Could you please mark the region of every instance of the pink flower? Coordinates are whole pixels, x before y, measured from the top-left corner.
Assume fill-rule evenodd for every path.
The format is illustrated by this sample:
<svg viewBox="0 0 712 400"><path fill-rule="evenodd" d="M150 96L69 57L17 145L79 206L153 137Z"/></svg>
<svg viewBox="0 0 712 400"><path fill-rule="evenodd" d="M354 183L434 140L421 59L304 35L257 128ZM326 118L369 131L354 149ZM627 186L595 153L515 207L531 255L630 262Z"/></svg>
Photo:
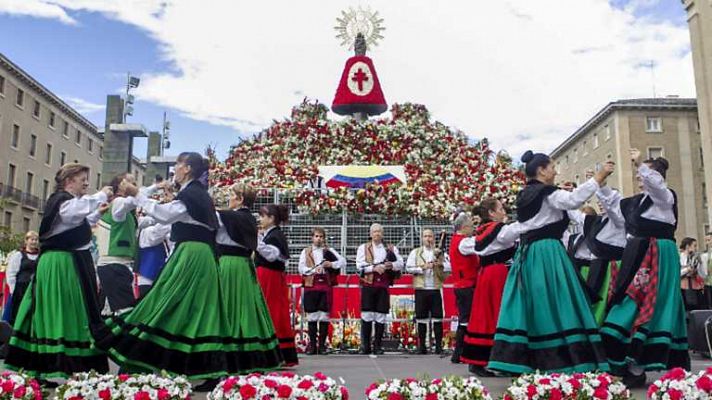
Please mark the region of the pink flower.
<svg viewBox="0 0 712 400"><path fill-rule="evenodd" d="M277 390L278 396L281 398L289 398L292 392L292 388L290 386L286 385L280 385Z"/></svg>
<svg viewBox="0 0 712 400"><path fill-rule="evenodd" d="M349 393L347 388L343 386L340 387L340 392L342 396L342 400L349 400Z"/></svg>
<svg viewBox="0 0 712 400"><path fill-rule="evenodd" d="M19 399L25 396L26 392L26 387L21 385L16 388L13 393L13 397Z"/></svg>
<svg viewBox="0 0 712 400"><path fill-rule="evenodd" d="M100 399L105 400L110 400L111 398L111 392L109 388L99 391L98 395Z"/></svg>
<svg viewBox="0 0 712 400"><path fill-rule="evenodd" d="M594 392L594 398L601 399L607 399L608 397L608 391L607 387L599 386Z"/></svg>
<svg viewBox="0 0 712 400"><path fill-rule="evenodd" d="M712 390L712 378L711 380L709 376L703 375L696 382L696 387L708 393Z"/></svg>
<svg viewBox="0 0 712 400"><path fill-rule="evenodd" d="M402 395L398 393L390 393L387 399L388 400L404 400Z"/></svg>
<svg viewBox="0 0 712 400"><path fill-rule="evenodd" d="M572 378L568 380L568 383L571 384L574 390L579 390L582 386L579 380L575 378Z"/></svg>
<svg viewBox="0 0 712 400"><path fill-rule="evenodd" d="M378 386L378 384L377 383L373 383L367 387L365 393L367 396L369 395L371 391L375 390Z"/></svg>
<svg viewBox="0 0 712 400"><path fill-rule="evenodd" d="M278 382L271 379L265 379L264 382L264 386L272 389L277 388L275 387L279 386Z"/></svg>
<svg viewBox="0 0 712 400"><path fill-rule="evenodd" d="M138 391L134 396L134 400L151 400L150 394L148 392L142 391Z"/></svg>
<svg viewBox="0 0 712 400"><path fill-rule="evenodd" d="M224 392L229 392L235 385L237 381L237 379L233 377L230 377L224 381L222 388Z"/></svg>
<svg viewBox="0 0 712 400"><path fill-rule="evenodd" d="M296 374L292 372L282 372L282 374L281 375L288 378L292 378L296 376Z"/></svg>
<svg viewBox="0 0 712 400"><path fill-rule="evenodd" d="M599 382L601 386L609 387L608 386L610 383L610 379L608 375L602 374L597 377L597 379Z"/></svg>
<svg viewBox="0 0 712 400"><path fill-rule="evenodd" d="M296 400L309 400L304 396L298 396Z"/></svg>
<svg viewBox="0 0 712 400"><path fill-rule="evenodd" d="M679 400L683 398L683 394L682 391L676 389L672 389L672 388L668 390L668 395L670 396L671 400Z"/></svg>
<svg viewBox="0 0 712 400"><path fill-rule="evenodd" d="M127 374L119 374L118 377L121 382L124 382L129 379L130 376Z"/></svg>
<svg viewBox="0 0 712 400"><path fill-rule="evenodd" d="M314 375L314 377L318 380L326 380L327 378L328 377L321 372L316 372Z"/></svg>
<svg viewBox="0 0 712 400"><path fill-rule="evenodd" d="M307 379L300 381L297 387L304 390L308 390L310 388L314 386L313 382Z"/></svg>
<svg viewBox="0 0 712 400"><path fill-rule="evenodd" d="M659 391L659 387L654 384L651 384L648 389L647 392L647 397L650 398L658 389Z"/></svg>
<svg viewBox="0 0 712 400"><path fill-rule="evenodd" d="M163 388L162 388L157 391L158 400L166 400L170 398L170 395L167 389Z"/></svg>
<svg viewBox="0 0 712 400"><path fill-rule="evenodd" d="M318 390L323 393L329 390L329 386L324 383L320 383L319 387L318 385Z"/></svg>
<svg viewBox="0 0 712 400"><path fill-rule="evenodd" d="M85 399L81 396L73 396L68 399L70 400L83 400Z"/></svg>
<svg viewBox="0 0 712 400"><path fill-rule="evenodd" d="M431 382L433 385L437 385L441 384L442 380L438 378L439 379L435 379Z"/></svg>
<svg viewBox="0 0 712 400"><path fill-rule="evenodd" d="M257 391L255 387L249 384L245 384L247 385L242 386L239 391L242 398L247 399L253 398L256 395Z"/></svg>
<svg viewBox="0 0 712 400"><path fill-rule="evenodd" d="M562 392L558 389L552 389L550 395L549 399L552 400L561 400L563 396L562 397Z"/></svg>
<svg viewBox="0 0 712 400"><path fill-rule="evenodd" d="M3 382L2 383L0 386L2 389L3 393L12 393L14 389L15 385L13 381L11 380L7 380Z"/></svg>

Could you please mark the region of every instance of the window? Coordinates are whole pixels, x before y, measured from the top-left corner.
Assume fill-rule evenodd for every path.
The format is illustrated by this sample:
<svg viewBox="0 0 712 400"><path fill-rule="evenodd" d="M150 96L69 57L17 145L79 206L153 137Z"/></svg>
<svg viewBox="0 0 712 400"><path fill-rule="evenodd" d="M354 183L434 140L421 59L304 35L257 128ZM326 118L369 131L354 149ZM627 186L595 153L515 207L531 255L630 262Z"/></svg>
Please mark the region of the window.
<svg viewBox="0 0 712 400"><path fill-rule="evenodd" d="M0 94L4 94L5 92L4 88L5 86L5 78L4 76L0 76Z"/></svg>
<svg viewBox="0 0 712 400"><path fill-rule="evenodd" d="M3 224L4 226L9 227L11 226L12 218L12 213L9 211L5 211L4 213Z"/></svg>
<svg viewBox="0 0 712 400"><path fill-rule="evenodd" d="M88 147L88 152L91 153L93 152L93 140L90 138L88 138L88 144L87 149Z"/></svg>
<svg viewBox="0 0 712 400"><path fill-rule="evenodd" d="M81 132L78 128L75 135L75 142L77 145L81 145Z"/></svg>
<svg viewBox="0 0 712 400"><path fill-rule="evenodd" d="M62 133L65 138L69 138L69 123L65 121L64 120L63 129L63 133Z"/></svg>
<svg viewBox="0 0 712 400"><path fill-rule="evenodd" d="M50 128L54 128L55 127L55 123L56 115L54 112L50 112L49 122L49 126Z"/></svg>
<svg viewBox="0 0 712 400"><path fill-rule="evenodd" d="M24 189L25 193L30 194L34 193L33 192L34 174L30 172L27 172L26 179L26 184Z"/></svg>
<svg viewBox="0 0 712 400"><path fill-rule="evenodd" d="M49 195L49 181L45 179L43 180L42 191L42 200L45 201L46 201Z"/></svg>
<svg viewBox="0 0 712 400"><path fill-rule="evenodd" d="M612 134L612 129L610 125L608 124L607 123L604 127L605 133L605 139L608 140L611 138Z"/></svg>
<svg viewBox="0 0 712 400"><path fill-rule="evenodd" d="M50 165L51 165L52 155L52 151L53 147L52 144L48 143L46 146L46 153L45 160L45 164Z"/></svg>
<svg viewBox="0 0 712 400"><path fill-rule="evenodd" d="M594 167L594 171L597 172L601 170L602 164L599 162L597 162Z"/></svg>
<svg viewBox="0 0 712 400"><path fill-rule="evenodd" d="M96 190L99 190L101 187L101 173L97 173L96 176L96 186L95 184Z"/></svg>
<svg viewBox="0 0 712 400"><path fill-rule="evenodd" d="M708 200L706 190L706 186L705 182L702 182L702 198L703 208L707 208L708 204ZM705 229L705 233L706 232L709 230Z"/></svg>
<svg viewBox="0 0 712 400"><path fill-rule="evenodd" d="M18 88L17 90L16 101L16 105L20 107L23 107L24 105L24 91Z"/></svg>
<svg viewBox="0 0 712 400"><path fill-rule="evenodd" d="M662 121L661 117L646 117L646 132L652 132L657 133L662 132Z"/></svg>
<svg viewBox="0 0 712 400"><path fill-rule="evenodd" d="M662 147L649 147L648 150L648 158L650 159L654 159L660 157L664 157L664 152Z"/></svg>
<svg viewBox="0 0 712 400"><path fill-rule="evenodd" d="M594 133L593 136L593 149L598 148L599 144L598 137L598 133Z"/></svg>
<svg viewBox="0 0 712 400"><path fill-rule="evenodd" d="M573 152L573 161L575 164L578 160L578 153L577 149L574 149Z"/></svg>
<svg viewBox="0 0 712 400"><path fill-rule="evenodd" d="M15 182L16 170L16 166L12 164L9 164L8 173L8 178L7 182L9 186L14 187Z"/></svg>
<svg viewBox="0 0 712 400"><path fill-rule="evenodd" d="M31 157L34 157L36 153L37 137L36 135L32 134L31 137L30 143L29 154Z"/></svg>
<svg viewBox="0 0 712 400"><path fill-rule="evenodd" d="M64 165L65 165L66 161L66 156L67 156L66 152L61 152L60 157L60 167Z"/></svg>
<svg viewBox="0 0 712 400"><path fill-rule="evenodd" d="M704 158L703 154L704 154L702 147L699 148L700 161L700 165L701 169L704 169Z"/></svg>
<svg viewBox="0 0 712 400"><path fill-rule="evenodd" d="M585 140L584 139L582 147L582 151L584 156L588 154L587 147L587 141Z"/></svg>
<svg viewBox="0 0 712 400"><path fill-rule="evenodd" d="M565 157L565 163L567 167L569 163L569 157L567 154Z"/></svg>
<svg viewBox="0 0 712 400"><path fill-rule="evenodd" d="M103 159L103 146L100 146L99 149L99 159Z"/></svg>
<svg viewBox="0 0 712 400"><path fill-rule="evenodd" d="M40 105L39 101L35 100L34 102L33 111L33 116L38 119L40 118Z"/></svg>
<svg viewBox="0 0 712 400"><path fill-rule="evenodd" d="M13 128L11 142L11 147L17 149L19 145L20 129L19 125L15 124L14 123Z"/></svg>
<svg viewBox="0 0 712 400"><path fill-rule="evenodd" d="M30 230L31 218L27 217L23 217L23 231L21 232L27 232Z"/></svg>

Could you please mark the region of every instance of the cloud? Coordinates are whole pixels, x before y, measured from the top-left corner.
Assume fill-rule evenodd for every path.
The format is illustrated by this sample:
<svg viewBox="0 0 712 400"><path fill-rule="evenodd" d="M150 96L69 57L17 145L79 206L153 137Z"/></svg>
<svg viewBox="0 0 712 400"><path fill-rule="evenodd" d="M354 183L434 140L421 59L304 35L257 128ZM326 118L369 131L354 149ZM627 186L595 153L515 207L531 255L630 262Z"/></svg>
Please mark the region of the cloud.
<svg viewBox="0 0 712 400"><path fill-rule="evenodd" d="M506 148L516 158L526 149L551 150L610 101L628 97L652 97L651 74L640 67L654 61L656 93L695 97L694 82L687 25L635 16L635 9L652 6L656 0L638 0L623 7L614 7L606 0L578 0L564 5L560 0L510 0L505 2L373 0L370 5L386 22L385 38L378 47L370 50L388 103L411 101L426 104L435 118L476 137L488 137L495 148ZM115 0L26 0L26 4L60 7L63 12L95 12L137 27L160 44L160 57L170 62L171 71L146 71L136 92L138 99L173 108L195 119L232 127L241 133L254 132L285 116L305 95L330 105L349 50L340 48L333 29L335 17L353 3L342 0L316 2L272 1L248 2L214 0L208 8L203 1Z"/></svg>
<svg viewBox="0 0 712 400"><path fill-rule="evenodd" d="M42 1L26 0L0 0L0 14L7 14L13 16L31 16L39 18L55 19L66 24L73 25L77 23L73 18L69 16L61 6Z"/></svg>
<svg viewBox="0 0 712 400"><path fill-rule="evenodd" d="M93 103L83 99L75 97L69 96L60 96L64 100L73 108L78 112L82 114L88 114L106 110L105 109L105 105L101 104Z"/></svg>

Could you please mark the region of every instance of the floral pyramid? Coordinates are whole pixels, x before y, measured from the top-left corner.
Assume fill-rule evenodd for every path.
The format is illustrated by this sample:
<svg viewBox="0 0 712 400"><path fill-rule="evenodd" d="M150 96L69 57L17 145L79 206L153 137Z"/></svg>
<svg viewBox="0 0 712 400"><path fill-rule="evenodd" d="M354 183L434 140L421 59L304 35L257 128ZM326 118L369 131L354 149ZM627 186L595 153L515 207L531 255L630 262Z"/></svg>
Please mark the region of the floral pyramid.
<svg viewBox="0 0 712 400"><path fill-rule="evenodd" d="M524 181L523 174L511 164L511 159L503 152L497 154L489 147L486 138L470 145L465 135L431 119L428 110L421 105L407 103L393 106L391 112L392 118L362 121L351 119L332 121L327 119L327 109L323 104L306 102L292 109L291 119L276 121L262 133L233 146L225 162L215 162L211 170L211 182L218 187L230 185L236 182L248 182L259 188L286 189L287 195L292 195L301 209L315 214L326 212L347 212L415 216L429 218L446 218L458 207L475 205L484 196L494 196L511 205ZM319 165L404 165L407 181L401 185L384 186L373 184L358 190L339 188L321 196L304 188L307 181L317 175Z"/></svg>

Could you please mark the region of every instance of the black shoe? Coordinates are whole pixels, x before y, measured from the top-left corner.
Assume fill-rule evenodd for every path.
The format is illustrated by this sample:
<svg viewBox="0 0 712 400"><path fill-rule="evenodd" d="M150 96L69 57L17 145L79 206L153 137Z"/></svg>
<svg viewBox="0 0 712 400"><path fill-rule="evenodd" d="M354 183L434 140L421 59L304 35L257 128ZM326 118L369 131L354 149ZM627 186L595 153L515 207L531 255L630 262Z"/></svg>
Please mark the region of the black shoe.
<svg viewBox="0 0 712 400"><path fill-rule="evenodd" d="M376 322L375 326L374 349L373 354L380 355L384 354L382 347L382 341L384 333L385 328L385 324Z"/></svg>
<svg viewBox="0 0 712 400"><path fill-rule="evenodd" d="M373 351L373 354L378 355L383 355L384 353L383 349L379 346L377 347L375 347Z"/></svg>
<svg viewBox="0 0 712 400"><path fill-rule="evenodd" d="M317 348L316 343L310 342L308 345L306 353L308 355L316 355L317 353Z"/></svg>
<svg viewBox="0 0 712 400"><path fill-rule="evenodd" d="M319 335L317 353L320 354L328 354L327 342L328 338L328 331L330 323L328 322L320 321L318 329Z"/></svg>
<svg viewBox="0 0 712 400"><path fill-rule="evenodd" d="M366 355L371 354L371 344L372 326L372 322L368 322L361 320L361 343L360 354Z"/></svg>
<svg viewBox="0 0 712 400"><path fill-rule="evenodd" d="M217 385L220 381L220 379L216 378L214 379L208 379L206 380L201 384L194 387L194 391L199 392L209 392L213 390Z"/></svg>
<svg viewBox="0 0 712 400"><path fill-rule="evenodd" d="M36 379L39 384L44 388L50 389L57 388L59 385L59 383L42 379Z"/></svg>
<svg viewBox="0 0 712 400"><path fill-rule="evenodd" d="M629 374L623 377L622 381L627 387L632 389L635 388L645 388L646 384L647 377L645 373L640 374L642 375L631 375Z"/></svg>
<svg viewBox="0 0 712 400"><path fill-rule="evenodd" d="M468 368L469 372L476 375L480 377L494 377L495 375L496 374L491 371L486 369L485 367L476 365L470 364Z"/></svg>
<svg viewBox="0 0 712 400"><path fill-rule="evenodd" d="M443 353L442 345L438 345L436 342L435 354L440 355Z"/></svg>
<svg viewBox="0 0 712 400"><path fill-rule="evenodd" d="M455 347L451 358L451 362L457 364L461 363L460 358L462 352L462 348L464 343L464 338L467 327L465 326L458 326L456 333L455 343Z"/></svg>
<svg viewBox="0 0 712 400"><path fill-rule="evenodd" d="M419 346L418 350L418 354L425 355L427 354L427 348L423 346Z"/></svg>

